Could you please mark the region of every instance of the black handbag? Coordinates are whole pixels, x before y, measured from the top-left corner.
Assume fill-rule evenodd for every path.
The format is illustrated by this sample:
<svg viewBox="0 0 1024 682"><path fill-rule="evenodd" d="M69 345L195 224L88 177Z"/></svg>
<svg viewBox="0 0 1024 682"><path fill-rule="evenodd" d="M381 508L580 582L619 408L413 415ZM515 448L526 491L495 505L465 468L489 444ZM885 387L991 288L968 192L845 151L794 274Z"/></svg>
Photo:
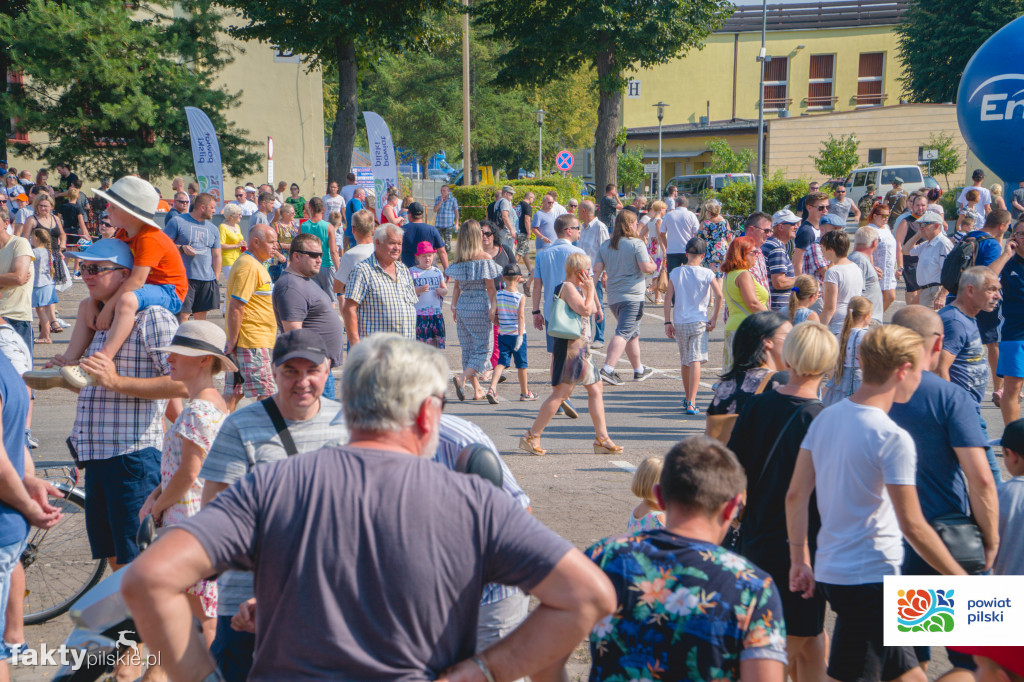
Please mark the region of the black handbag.
<svg viewBox="0 0 1024 682"><path fill-rule="evenodd" d="M969 574L979 574L985 570L985 551L981 531L971 518L959 512L955 512L938 516L929 522L958 564Z"/></svg>

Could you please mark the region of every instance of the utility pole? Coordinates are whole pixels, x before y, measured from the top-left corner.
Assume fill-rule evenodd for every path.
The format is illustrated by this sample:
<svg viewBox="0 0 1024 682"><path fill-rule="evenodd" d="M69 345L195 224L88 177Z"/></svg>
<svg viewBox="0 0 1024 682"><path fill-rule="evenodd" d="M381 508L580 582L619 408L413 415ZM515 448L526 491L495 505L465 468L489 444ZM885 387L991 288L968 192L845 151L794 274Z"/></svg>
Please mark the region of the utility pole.
<svg viewBox="0 0 1024 682"><path fill-rule="evenodd" d="M756 211L762 211L763 203L763 179L764 157L764 95L765 63L771 59L766 53L766 34L767 0L763 0L762 15L761 46L757 60L760 64L760 79L758 103L759 114L758 123L758 143L757 166L755 194L756 204Z"/></svg>
<svg viewBox="0 0 1024 682"><path fill-rule="evenodd" d="M470 108L470 71L469 16L468 12L469 0L462 0L464 10L463 17L462 55L463 61L463 182L464 186L473 185L471 155Z"/></svg>

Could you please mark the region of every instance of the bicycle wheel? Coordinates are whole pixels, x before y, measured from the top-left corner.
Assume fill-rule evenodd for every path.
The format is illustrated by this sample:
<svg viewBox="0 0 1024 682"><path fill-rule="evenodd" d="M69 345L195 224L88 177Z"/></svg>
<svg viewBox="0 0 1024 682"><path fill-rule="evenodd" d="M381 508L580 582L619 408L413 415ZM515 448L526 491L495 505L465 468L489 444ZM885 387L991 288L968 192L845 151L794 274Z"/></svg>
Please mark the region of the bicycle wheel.
<svg viewBox="0 0 1024 682"><path fill-rule="evenodd" d="M108 564L104 559L92 559L85 524L84 497L76 490L57 485L68 497L52 501L55 506L61 507L64 516L58 524L47 530L31 529L29 543L21 559L26 573L26 593L24 601L24 622L29 625L39 624L65 613L80 596L99 582Z"/></svg>

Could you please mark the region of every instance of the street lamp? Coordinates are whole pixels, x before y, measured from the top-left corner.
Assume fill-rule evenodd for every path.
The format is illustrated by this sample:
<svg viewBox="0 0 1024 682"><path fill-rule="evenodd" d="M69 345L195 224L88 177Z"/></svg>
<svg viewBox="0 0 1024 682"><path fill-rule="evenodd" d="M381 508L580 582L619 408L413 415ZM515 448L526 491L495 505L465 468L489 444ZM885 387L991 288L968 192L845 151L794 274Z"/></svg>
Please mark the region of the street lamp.
<svg viewBox="0 0 1024 682"><path fill-rule="evenodd" d="M758 105L759 112L758 127L758 150L755 194L756 204L756 211L761 212L763 204L764 126L764 93L765 63L772 58L766 55L766 49L765 45L766 39L767 0L763 0L762 15L761 46L757 59L760 64L760 79Z"/></svg>
<svg viewBox="0 0 1024 682"><path fill-rule="evenodd" d="M658 193L662 192L661 181L661 175L663 167L662 162L662 123L664 115L664 110L668 105L660 101L652 106L657 107L658 129L658 170L657 175Z"/></svg>
<svg viewBox="0 0 1024 682"><path fill-rule="evenodd" d="M542 134L544 117L546 112L542 109L539 109L535 112L537 116L537 122L539 133L539 143L538 166L538 179L543 177L542 167L543 167L542 157L543 151L543 132Z"/></svg>

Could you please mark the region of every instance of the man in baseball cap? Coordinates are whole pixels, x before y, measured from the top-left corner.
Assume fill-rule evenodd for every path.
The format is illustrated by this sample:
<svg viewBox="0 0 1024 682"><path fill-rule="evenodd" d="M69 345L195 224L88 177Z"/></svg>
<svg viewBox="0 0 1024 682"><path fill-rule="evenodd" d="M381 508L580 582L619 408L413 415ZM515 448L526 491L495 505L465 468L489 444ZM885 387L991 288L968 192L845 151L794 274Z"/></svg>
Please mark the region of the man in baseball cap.
<svg viewBox="0 0 1024 682"><path fill-rule="evenodd" d="M785 312L788 306L790 291L795 283L795 269L785 245L794 238L797 228L803 220L791 210L783 209L773 214L771 231L761 248L764 256L770 284L770 308L778 312Z"/></svg>

